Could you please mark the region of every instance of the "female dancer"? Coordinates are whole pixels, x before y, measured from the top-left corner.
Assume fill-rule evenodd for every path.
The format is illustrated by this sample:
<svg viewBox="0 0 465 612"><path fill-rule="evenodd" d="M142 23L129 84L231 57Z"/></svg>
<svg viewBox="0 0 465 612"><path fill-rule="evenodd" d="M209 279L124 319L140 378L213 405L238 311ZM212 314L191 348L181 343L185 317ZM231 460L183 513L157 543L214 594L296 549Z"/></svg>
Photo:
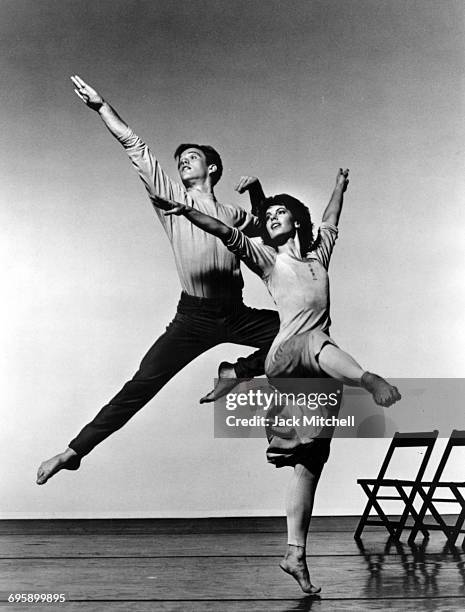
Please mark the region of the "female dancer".
<svg viewBox="0 0 465 612"><path fill-rule="evenodd" d="M266 359L265 372L269 378L290 377L331 377L346 384L366 388L377 404L388 406L401 399L398 390L381 377L362 369L352 357L340 349L330 337L328 264L337 235L337 226L342 208L343 196L348 184L348 170L339 169L333 194L324 213L317 240L313 241L312 224L309 211L306 206L291 196L284 194L265 199L260 210L262 225L262 239L250 239L240 231L191 207L159 198L155 205L165 209L165 214L182 215L197 226L221 239L227 248L240 257L248 267L262 278L278 308L280 319L280 328ZM278 465L293 465L294 472L288 492L286 507L288 534L288 548L280 567L295 578L305 593L315 594L321 590L312 585L306 562L306 542L312 511L315 491L323 466L329 455L329 439L316 438L303 449L298 439L293 448L286 439L287 456L276 461L276 447L268 449L268 459Z"/></svg>

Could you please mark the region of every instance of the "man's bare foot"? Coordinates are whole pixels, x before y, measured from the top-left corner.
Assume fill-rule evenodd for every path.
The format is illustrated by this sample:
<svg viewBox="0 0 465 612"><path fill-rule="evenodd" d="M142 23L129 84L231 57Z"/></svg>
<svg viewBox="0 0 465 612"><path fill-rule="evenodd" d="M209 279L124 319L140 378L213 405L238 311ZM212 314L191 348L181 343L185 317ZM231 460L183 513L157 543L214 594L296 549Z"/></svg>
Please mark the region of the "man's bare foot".
<svg viewBox="0 0 465 612"><path fill-rule="evenodd" d="M379 405L386 407L391 405L400 400L401 396L397 388L389 383L383 378L375 374L369 372L365 372L362 377L361 382L362 387L372 394L374 401Z"/></svg>
<svg viewBox="0 0 465 612"><path fill-rule="evenodd" d="M234 367L234 365L228 362L221 362L218 369L218 380L213 390L200 399L200 403L212 402L225 395L236 386L240 382L237 377Z"/></svg>
<svg viewBox="0 0 465 612"><path fill-rule="evenodd" d="M316 587L311 584L310 577L306 561L305 547L299 546L289 544L287 552L284 558L280 563L281 569L292 576L298 583L304 593L314 595L318 594L321 590L321 587Z"/></svg>
<svg viewBox="0 0 465 612"><path fill-rule="evenodd" d="M44 484L53 476L62 469L72 470L76 470L79 468L81 461L81 457L78 456L76 452L69 448L68 448L63 452L43 462L38 469L36 483L40 485Z"/></svg>

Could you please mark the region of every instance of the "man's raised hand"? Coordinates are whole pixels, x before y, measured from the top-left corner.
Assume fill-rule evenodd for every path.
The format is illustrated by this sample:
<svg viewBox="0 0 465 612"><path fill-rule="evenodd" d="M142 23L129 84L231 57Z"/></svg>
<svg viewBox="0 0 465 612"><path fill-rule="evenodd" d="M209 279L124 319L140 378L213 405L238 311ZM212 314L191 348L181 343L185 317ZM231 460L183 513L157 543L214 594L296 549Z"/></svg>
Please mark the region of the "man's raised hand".
<svg viewBox="0 0 465 612"><path fill-rule="evenodd" d="M260 185L259 179L257 177L249 176L242 176L237 184L234 189L240 194L242 194L249 190L258 188Z"/></svg>
<svg viewBox="0 0 465 612"><path fill-rule="evenodd" d="M260 205L266 198L261 183L257 177L245 175L241 177L235 189L238 193L242 194L248 191L250 200L252 207L252 214L258 215Z"/></svg>
<svg viewBox="0 0 465 612"><path fill-rule="evenodd" d="M338 173L336 179L336 187L342 187L342 191L345 192L349 183L349 169L345 169L339 168Z"/></svg>
<svg viewBox="0 0 465 612"><path fill-rule="evenodd" d="M78 75L75 75L70 78L75 86L74 90L76 94L87 106L96 111L98 111L102 105L104 101L98 92L89 85L82 80Z"/></svg>

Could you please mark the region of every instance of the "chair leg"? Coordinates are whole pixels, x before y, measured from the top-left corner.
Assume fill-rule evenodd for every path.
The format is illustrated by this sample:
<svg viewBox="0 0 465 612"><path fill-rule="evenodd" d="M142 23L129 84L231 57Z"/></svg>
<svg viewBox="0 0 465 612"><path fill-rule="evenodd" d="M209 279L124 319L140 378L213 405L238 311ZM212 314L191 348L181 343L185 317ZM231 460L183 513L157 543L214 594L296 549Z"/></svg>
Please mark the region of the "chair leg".
<svg viewBox="0 0 465 612"><path fill-rule="evenodd" d="M455 525L453 533L454 545L460 533L463 532L463 525L465 521L465 499L457 486L452 486L451 489L457 501L461 505L461 510ZM465 543L465 537L464 540Z"/></svg>
<svg viewBox="0 0 465 612"><path fill-rule="evenodd" d="M392 539L397 540L396 532L394 528L392 527L390 522L388 518L385 513L376 499L372 500L373 505L385 527L389 533Z"/></svg>
<svg viewBox="0 0 465 612"><path fill-rule="evenodd" d="M414 507L414 503L417 492L416 488L413 486L410 495L408 496L402 484L397 484L396 487L398 493L404 502L405 508L398 525L396 532L396 538L400 539L403 531L409 514L411 515L414 521L414 526L417 522L418 518L418 514ZM429 538L429 534L427 530L422 527L420 529L423 534L424 538Z"/></svg>
<svg viewBox="0 0 465 612"><path fill-rule="evenodd" d="M372 503L368 500L365 507L364 511L361 517L356 530L354 534L354 539L359 540L361 539L361 535L363 531L370 512L372 507Z"/></svg>
<svg viewBox="0 0 465 612"><path fill-rule="evenodd" d="M363 489L368 498L367 504L354 534L354 539L359 540L367 522L370 512L372 509L376 510L377 514L392 537L395 535L390 525L389 520L376 500L376 496L379 491L379 486L375 485L370 490L370 486L364 483L360 483Z"/></svg>
<svg viewBox="0 0 465 612"><path fill-rule="evenodd" d="M408 541L410 545L414 544L417 535L420 530L424 535L424 529L423 524L427 509L428 505L428 495L424 491L421 485L418 489L418 493L419 493L423 501L422 505L418 514L415 512L416 516L414 520L414 525L409 536Z"/></svg>
<svg viewBox="0 0 465 612"><path fill-rule="evenodd" d="M455 527L451 527L446 523L434 505L432 498L429 502L428 506L431 512L432 516L436 521L439 527L443 532L451 546L454 546L458 534L455 533Z"/></svg>

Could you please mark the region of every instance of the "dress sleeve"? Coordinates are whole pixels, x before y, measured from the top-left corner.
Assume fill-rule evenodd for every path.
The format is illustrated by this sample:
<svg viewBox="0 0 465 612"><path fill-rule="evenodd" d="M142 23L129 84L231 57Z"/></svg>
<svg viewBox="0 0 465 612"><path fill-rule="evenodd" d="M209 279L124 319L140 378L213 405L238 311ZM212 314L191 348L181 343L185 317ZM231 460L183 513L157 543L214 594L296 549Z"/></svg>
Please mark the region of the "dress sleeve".
<svg viewBox="0 0 465 612"><path fill-rule="evenodd" d="M159 163L146 144L129 128L119 139L143 183L151 200L153 201L153 196L158 196L181 203L188 203L187 191L178 183L174 181L164 172ZM172 233L172 225L175 221L174 216L165 216L162 211L154 205L154 209L168 235L171 239Z"/></svg>
<svg viewBox="0 0 465 612"><path fill-rule="evenodd" d="M322 222L319 231L319 239L317 248L311 252L311 255L315 256L326 269L328 269L330 260L336 239L338 235L338 228L334 225Z"/></svg>
<svg viewBox="0 0 465 612"><path fill-rule="evenodd" d="M249 239L243 232L236 228L232 228L232 232L230 238L224 241L225 246L233 253L239 257L251 270L262 278L267 276L273 267L276 259L276 253L274 249L266 245L259 239Z"/></svg>

